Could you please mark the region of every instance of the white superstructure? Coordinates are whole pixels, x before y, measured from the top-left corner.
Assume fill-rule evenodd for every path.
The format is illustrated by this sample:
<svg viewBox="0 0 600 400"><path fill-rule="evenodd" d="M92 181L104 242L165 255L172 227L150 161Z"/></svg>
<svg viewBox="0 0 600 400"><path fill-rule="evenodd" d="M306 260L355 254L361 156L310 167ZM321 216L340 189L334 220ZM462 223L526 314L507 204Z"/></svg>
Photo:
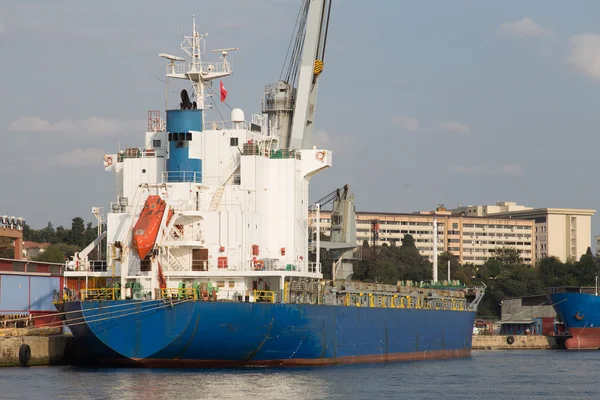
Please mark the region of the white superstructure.
<svg viewBox="0 0 600 400"><path fill-rule="evenodd" d="M190 96L182 90L180 108L167 111L166 122L157 111L150 111L144 148L131 148L104 157L104 167L116 173L116 198L106 216L106 230L99 239L106 237L106 263L93 263L86 258L97 242L90 245L69 262L65 274L66 279L86 280L85 287L142 287L139 296L156 298L159 287L175 288L194 285L218 287L217 298L225 299L259 290L282 291L286 281L303 278L313 281L323 278L318 260L309 261L308 187L311 177L331 165L332 151L309 147L316 96L316 82L323 65L316 57L324 52L317 50L327 30L323 26L330 2L325 0L305 0L306 20L303 34L311 40L304 42L302 57L296 61L300 66L300 91L286 84L294 94L291 105L295 107L295 96L303 102L297 121L292 111L287 114L296 128L289 128L285 137L272 125L277 116L268 110L246 122L242 109L232 109L230 122L206 123L204 111L208 108L210 84L232 73L227 54L236 48L217 50L223 55L219 62L207 62L202 59L203 42L206 36L197 34L195 20L192 36L184 37L182 48L189 58L184 58L161 53L161 57L168 59L167 77L189 81L192 88ZM152 251L142 261L133 247L134 229L146 200L150 195L159 196L173 213L170 220L166 211L156 222L160 225ZM119 290L121 298L131 297L131 290ZM302 137L297 127L306 127L308 139ZM316 66L310 74L305 68L309 63Z"/></svg>

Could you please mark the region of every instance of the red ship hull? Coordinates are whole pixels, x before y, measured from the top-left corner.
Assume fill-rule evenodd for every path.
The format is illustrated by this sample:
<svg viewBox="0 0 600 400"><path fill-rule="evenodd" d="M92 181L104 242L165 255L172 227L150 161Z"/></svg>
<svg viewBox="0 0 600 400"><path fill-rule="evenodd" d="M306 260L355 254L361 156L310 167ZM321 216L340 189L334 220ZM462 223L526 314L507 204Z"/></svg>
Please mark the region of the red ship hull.
<svg viewBox="0 0 600 400"><path fill-rule="evenodd" d="M568 339L565 343L566 349L571 350L596 350L600 349L600 328L594 328L589 327L585 328L570 328L570 330L572 337Z"/></svg>
<svg viewBox="0 0 600 400"><path fill-rule="evenodd" d="M151 195L147 198L139 218L134 227L133 234L133 247L137 252L142 261L154 247L166 206L166 203L157 195ZM170 209L168 219L172 218L173 213Z"/></svg>

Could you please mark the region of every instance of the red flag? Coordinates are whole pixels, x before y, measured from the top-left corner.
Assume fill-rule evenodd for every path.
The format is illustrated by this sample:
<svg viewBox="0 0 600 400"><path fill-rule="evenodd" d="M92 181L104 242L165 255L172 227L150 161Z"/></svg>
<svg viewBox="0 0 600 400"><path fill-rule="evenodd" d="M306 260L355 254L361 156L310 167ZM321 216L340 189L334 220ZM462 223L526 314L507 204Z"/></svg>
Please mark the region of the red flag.
<svg viewBox="0 0 600 400"><path fill-rule="evenodd" d="M220 81L220 90L221 102L224 102L227 96L227 90L226 90L222 81Z"/></svg>

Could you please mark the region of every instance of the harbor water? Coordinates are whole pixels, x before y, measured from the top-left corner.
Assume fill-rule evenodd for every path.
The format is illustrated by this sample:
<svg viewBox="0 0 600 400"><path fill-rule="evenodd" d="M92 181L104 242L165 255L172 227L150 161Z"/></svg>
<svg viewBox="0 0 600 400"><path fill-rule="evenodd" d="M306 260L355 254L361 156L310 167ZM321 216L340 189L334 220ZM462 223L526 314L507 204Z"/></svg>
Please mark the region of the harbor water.
<svg viewBox="0 0 600 400"><path fill-rule="evenodd" d="M371 398L388 399L479 399L483 398L504 399L526 398L555 399L571 398L586 399L597 399L597 366L600 361L600 352L532 351L474 351L472 358L462 359L308 368L251 368L224 370L126 369L57 367L5 368L0 375L0 396L3 400L48 398L63 399L169 399L178 398L201 399L363 399Z"/></svg>

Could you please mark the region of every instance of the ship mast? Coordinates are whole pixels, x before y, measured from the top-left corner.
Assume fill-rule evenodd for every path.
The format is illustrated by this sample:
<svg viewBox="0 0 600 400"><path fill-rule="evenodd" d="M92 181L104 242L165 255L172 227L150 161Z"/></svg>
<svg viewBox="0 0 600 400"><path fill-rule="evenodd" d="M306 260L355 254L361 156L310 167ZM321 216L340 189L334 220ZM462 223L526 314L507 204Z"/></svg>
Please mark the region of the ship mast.
<svg viewBox="0 0 600 400"><path fill-rule="evenodd" d="M169 59L171 63L167 65L166 78L184 79L189 80L192 86L197 108L203 110L209 107L206 103L211 94L206 94L205 86L210 85L212 80L231 75L232 71L227 58L229 51L239 50L236 48L216 49L211 52L220 52L222 56L221 62L203 62L201 44L208 35L207 33L199 34L196 30L196 25L195 16L193 16L192 36L183 36L181 44L181 48L189 57L188 61L184 58L162 53L158 55L163 58ZM204 112L203 115L203 127L204 125Z"/></svg>

